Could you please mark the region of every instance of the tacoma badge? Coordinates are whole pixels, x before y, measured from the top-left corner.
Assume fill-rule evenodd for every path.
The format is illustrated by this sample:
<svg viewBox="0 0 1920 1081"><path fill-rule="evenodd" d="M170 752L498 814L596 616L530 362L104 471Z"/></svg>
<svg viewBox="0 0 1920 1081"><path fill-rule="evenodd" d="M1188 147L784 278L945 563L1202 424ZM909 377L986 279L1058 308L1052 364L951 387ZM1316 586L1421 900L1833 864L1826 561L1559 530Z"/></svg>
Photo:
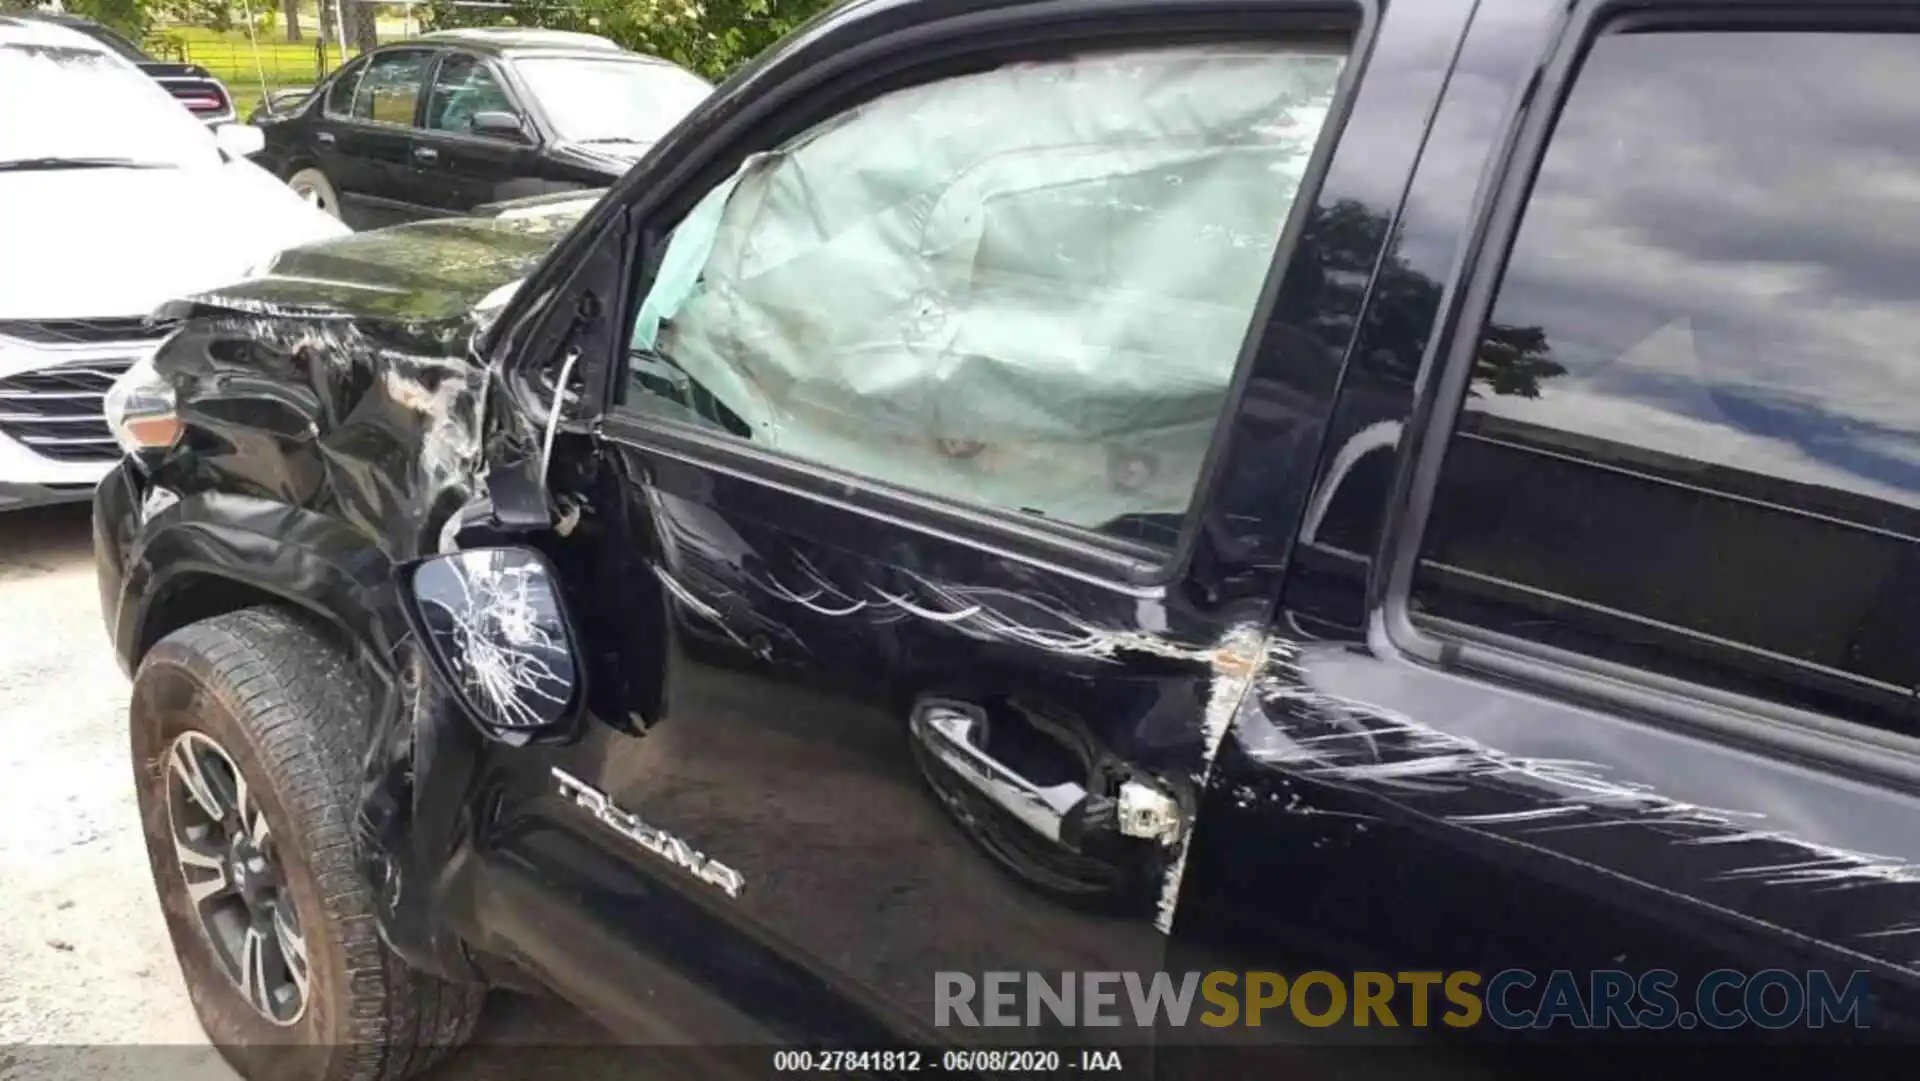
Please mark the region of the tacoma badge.
<svg viewBox="0 0 1920 1081"><path fill-rule="evenodd" d="M681 867L696 877L723 890L729 897L738 898L744 889L744 877L737 871L705 856L680 839L647 824L638 817L615 806L606 795L557 767L553 767L552 774L559 783L560 794L616 832Z"/></svg>

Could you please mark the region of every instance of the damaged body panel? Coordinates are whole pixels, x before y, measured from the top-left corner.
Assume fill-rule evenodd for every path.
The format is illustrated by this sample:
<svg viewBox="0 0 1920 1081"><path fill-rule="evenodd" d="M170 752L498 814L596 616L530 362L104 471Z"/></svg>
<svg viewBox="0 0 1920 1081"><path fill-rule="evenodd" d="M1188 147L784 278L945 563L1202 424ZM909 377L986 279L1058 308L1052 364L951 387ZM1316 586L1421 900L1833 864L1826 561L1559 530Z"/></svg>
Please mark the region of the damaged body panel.
<svg viewBox="0 0 1920 1081"><path fill-rule="evenodd" d="M1475 14L1397 224L1398 239L1373 278L1268 651L1253 687L1241 701L1209 781L1190 858L1172 966L1446 972L1519 969L1533 976L1512 992L1524 1038L1543 1042L1909 1042L1920 1020L1913 912L1920 900L1920 813L1909 735L1867 727L1869 711L1821 716L1770 714L1767 704L1478 636L1406 599L1407 582L1423 573L1421 459L1455 451L1442 443L1463 386L1468 409L1482 399L1508 405L1552 395L1553 353L1527 347L1511 328L1474 326L1457 315L1475 279L1499 266L1499 232L1479 253L1477 216L1495 203L1484 178L1476 193L1462 176L1525 176L1529 152L1522 125L1544 126L1548 101L1569 67L1539 68L1514 44L1532 39L1560 56L1583 42L1597 7L1575 5L1576 17L1563 27L1549 8L1522 0L1483 1ZM1692 1012L1694 989L1711 973L1827 973L1836 989L1858 976L1859 1015L1820 1032L1797 1023L1763 1035L1750 1026L1713 1032ZM1540 988L1552 970L1566 970L1586 996L1594 974L1671 973L1679 1008L1694 1019L1578 1031L1580 1005L1555 1019ZM1791 606L1774 594L1774 580L1747 569L1741 594L1782 613L1787 626L1821 625L1820 609ZM1575 541L1599 534L1606 498L1578 487L1593 517L1555 539L1597 567L1610 561ZM1553 1057L1556 1075L1613 1076L1637 1071L1630 1059ZM1814 1069L1817 1058L1739 1059L1746 1075ZM1218 1067L1205 1052L1164 1060L1169 1076L1205 1077ZM1803 542L1790 557L1818 577L1839 571L1814 542ZM1655 546L1620 557L1656 578L1672 554ZM1719 537L1719 560L1737 560L1763 530ZM1782 242L1766 229L1797 227L1788 213L1764 227L1753 251ZM1675 529L1674 519L1634 519L1648 536ZM1854 650L1871 650L1873 624L1855 629ZM1598 287L1580 295L1596 311L1612 312ZM1700 145L1661 134L1691 163ZM1546 633L1555 616L1538 617L1521 635ZM1513 94L1538 94L1515 120ZM1785 676L1788 658L1769 655L1762 664ZM1872 1055L1836 1060L1872 1072ZM1658 259L1637 252L1626 277ZM1572 440L1553 453L1593 453ZM1533 373L1493 365L1540 362ZM1620 636L1649 641L1646 625Z"/></svg>
<svg viewBox="0 0 1920 1081"><path fill-rule="evenodd" d="M123 666L131 672L155 641L191 621L256 602L291 606L317 620L354 651L384 690L366 732L366 804L359 824L368 876L386 889L391 941L422 968L471 978L471 967L443 921L429 915L427 883L448 864L451 815L465 783L458 763L478 737L423 686L424 667L398 608L392 580L395 566L436 551L455 513L484 495L488 371L475 352L476 339L515 282L525 277L585 208L565 204L535 215L434 223L354 236L287 251L246 281L175 303L166 313L181 324L152 360L156 370L173 388L185 436L164 458L111 475L96 496L103 612ZM495 425L492 453L505 455L526 426ZM430 775L450 785L438 793L414 782ZM419 768L428 756L442 764L430 773Z"/></svg>
<svg viewBox="0 0 1920 1081"><path fill-rule="evenodd" d="M1908 1040L1920 1019L1912 914L1920 895L1920 850L1907 827L1918 808L1910 795L1809 772L1799 764L1536 696L1309 638L1272 650L1239 710L1214 768L1187 880L1194 906L1184 913L1174 957L1252 968L1290 957L1294 966L1396 971L1547 972L1671 972L1685 1008L1692 987L1713 971L1831 973L1837 988L1861 972L1871 993L1860 1019L1875 1039ZM1543 1005L1519 990L1511 1000L1516 1011Z"/></svg>

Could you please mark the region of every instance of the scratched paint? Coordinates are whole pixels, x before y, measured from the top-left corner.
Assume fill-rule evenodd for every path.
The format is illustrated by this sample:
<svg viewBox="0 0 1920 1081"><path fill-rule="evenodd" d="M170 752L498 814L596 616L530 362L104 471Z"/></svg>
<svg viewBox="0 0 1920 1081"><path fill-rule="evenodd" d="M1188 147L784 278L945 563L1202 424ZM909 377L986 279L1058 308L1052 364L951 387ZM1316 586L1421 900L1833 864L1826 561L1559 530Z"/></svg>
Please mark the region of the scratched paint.
<svg viewBox="0 0 1920 1081"><path fill-rule="evenodd" d="M1187 662L1207 670L1207 698L1202 721L1199 764L1185 779L1190 791L1203 791L1239 703L1260 675L1270 647L1268 635L1256 624L1236 624L1210 644L1186 644L1162 633L1097 625L1048 600L1002 588L940 583L921 575L901 572L917 592L912 595L871 584L837 585L800 553L790 560L799 583L765 572L741 576L771 597L824 616L890 622L904 618L922 620L979 640L1022 645L1070 658L1117 663L1139 654ZM1169 849L1155 907L1154 924L1163 934L1171 930L1183 880L1190 830L1187 823L1164 841ZM672 596L744 647L748 644L729 624L726 614L704 601L661 566L653 569Z"/></svg>
<svg viewBox="0 0 1920 1081"><path fill-rule="evenodd" d="M1545 860L1561 860L1609 878L1629 880L1651 894L1846 954L1920 972L1920 961L1891 951L1920 928L1910 917L1888 922L1884 912L1911 912L1920 897L1920 866L1906 859L1821 843L1770 825L1762 811L1678 800L1649 784L1617 776L1591 760L1518 756L1381 706L1313 688L1312 666L1299 650L1270 646L1265 668L1237 712L1232 735L1248 758L1299 783L1267 788L1269 800L1285 794L1287 815L1329 814L1316 804L1338 794L1343 806L1366 809L1334 812L1358 830L1417 821L1478 833ZM1582 832L1600 830L1636 830L1652 839L1620 844L1614 851L1637 851L1634 845L1664 844L1697 851L1698 857L1615 866L1574 843ZM1752 885L1818 895L1815 904L1751 890ZM1864 888L1899 891L1843 904L1839 892ZM1232 797L1243 807L1259 794L1244 786ZM1709 865L1700 861L1709 849L1719 853Z"/></svg>

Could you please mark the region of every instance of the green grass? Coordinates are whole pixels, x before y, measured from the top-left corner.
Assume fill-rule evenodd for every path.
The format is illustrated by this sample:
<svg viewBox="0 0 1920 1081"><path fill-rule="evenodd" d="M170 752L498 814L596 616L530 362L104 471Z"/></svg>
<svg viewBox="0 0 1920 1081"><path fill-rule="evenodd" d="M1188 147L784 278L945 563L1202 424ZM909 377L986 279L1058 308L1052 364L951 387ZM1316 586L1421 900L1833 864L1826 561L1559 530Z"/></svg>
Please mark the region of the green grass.
<svg viewBox="0 0 1920 1081"><path fill-rule="evenodd" d="M264 90L312 86L323 76L316 49L319 23L311 12L303 13L301 26L305 40L294 44L284 41L284 26L260 34L257 47L243 28L224 32L194 27L155 27L144 43L149 52L158 58L183 60L204 67L228 87L242 122L262 99ZM381 22L379 29L382 42L401 39L402 24ZM330 45L327 52L326 71L334 70L344 61ZM347 59L358 54L350 50Z"/></svg>

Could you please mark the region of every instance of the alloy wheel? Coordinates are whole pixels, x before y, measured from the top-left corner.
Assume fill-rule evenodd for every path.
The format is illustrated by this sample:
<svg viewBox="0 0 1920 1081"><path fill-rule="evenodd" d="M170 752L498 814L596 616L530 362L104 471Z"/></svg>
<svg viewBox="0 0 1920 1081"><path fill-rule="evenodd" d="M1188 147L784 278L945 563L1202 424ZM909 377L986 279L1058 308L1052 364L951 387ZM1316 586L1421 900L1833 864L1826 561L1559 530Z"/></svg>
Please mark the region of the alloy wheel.
<svg viewBox="0 0 1920 1081"><path fill-rule="evenodd" d="M250 1006L276 1025L289 1026L299 1021L307 1007L311 969L306 942L266 817L231 756L216 741L200 731L188 731L175 738L166 755L166 799L171 838L190 903L220 966Z"/></svg>

